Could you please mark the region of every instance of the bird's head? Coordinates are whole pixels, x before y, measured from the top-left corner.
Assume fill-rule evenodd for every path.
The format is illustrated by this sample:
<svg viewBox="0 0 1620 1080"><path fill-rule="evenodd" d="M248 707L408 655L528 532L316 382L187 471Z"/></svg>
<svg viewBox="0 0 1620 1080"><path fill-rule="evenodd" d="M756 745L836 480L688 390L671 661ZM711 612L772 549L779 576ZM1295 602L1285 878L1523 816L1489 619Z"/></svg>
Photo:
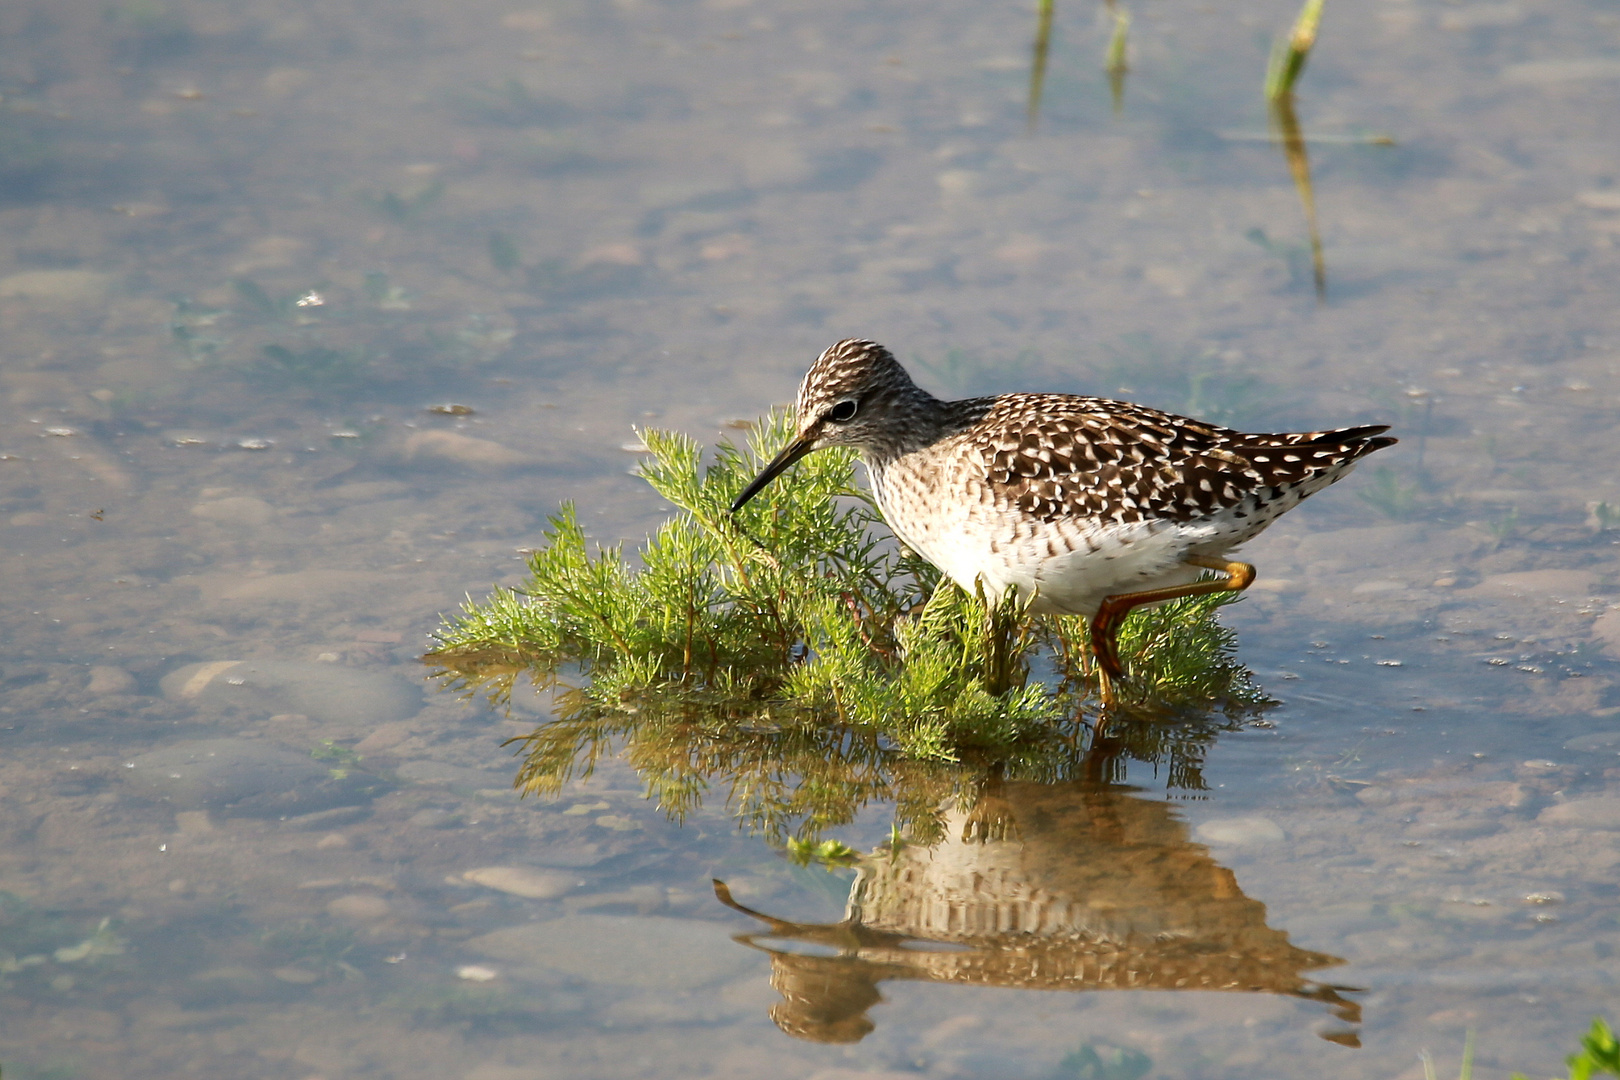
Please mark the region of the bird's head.
<svg viewBox="0 0 1620 1080"><path fill-rule="evenodd" d="M899 404L921 393L889 350L870 340L846 339L825 350L805 375L798 392L795 407L795 432L786 447L769 463L732 504L732 512L738 510L790 466L814 450L835 446L852 446L869 452L894 439L893 416Z"/></svg>

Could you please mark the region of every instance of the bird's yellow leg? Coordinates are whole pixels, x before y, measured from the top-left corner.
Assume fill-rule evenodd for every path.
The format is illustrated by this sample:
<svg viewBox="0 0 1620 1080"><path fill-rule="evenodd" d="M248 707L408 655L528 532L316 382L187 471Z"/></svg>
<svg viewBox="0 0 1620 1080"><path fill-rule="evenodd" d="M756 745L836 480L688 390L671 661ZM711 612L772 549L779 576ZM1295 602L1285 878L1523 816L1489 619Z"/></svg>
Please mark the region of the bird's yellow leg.
<svg viewBox="0 0 1620 1080"><path fill-rule="evenodd" d="M1183 560L1185 564L1218 571L1227 575L1220 579L1105 597L1091 623L1091 648L1099 669L1104 703L1109 705L1114 691L1109 679L1122 680L1125 676L1118 658L1115 639L1119 626L1129 611L1138 606L1186 597L1225 591L1242 591L1252 584L1257 574L1253 565L1199 556L1191 556Z"/></svg>

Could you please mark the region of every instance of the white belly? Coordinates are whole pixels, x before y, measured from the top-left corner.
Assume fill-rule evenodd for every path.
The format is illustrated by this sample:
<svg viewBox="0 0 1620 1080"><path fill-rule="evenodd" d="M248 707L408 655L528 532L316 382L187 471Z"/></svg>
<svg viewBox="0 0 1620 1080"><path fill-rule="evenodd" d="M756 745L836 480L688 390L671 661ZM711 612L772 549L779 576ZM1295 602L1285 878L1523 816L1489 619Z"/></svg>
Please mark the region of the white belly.
<svg viewBox="0 0 1620 1080"><path fill-rule="evenodd" d="M972 590L975 580L982 577L989 595L1000 595L1010 586L1017 586L1021 595L1035 594L1031 609L1038 613L1093 615L1105 597L1188 583L1196 579L1200 571L1182 561L1201 537L1185 535L1189 530L1138 525L1099 531L1081 539L1071 548L1059 547L1055 555L1040 534L1030 538L1005 537L993 545L983 536L977 544L957 540L936 562L929 552L922 553L963 588Z"/></svg>
<svg viewBox="0 0 1620 1080"><path fill-rule="evenodd" d="M885 519L898 538L968 592L982 579L987 595L1000 596L1012 585L1023 595L1036 594L1032 609L1039 613L1093 615L1104 597L1189 583L1201 572L1182 561L1191 553L1213 554L1233 545L1222 541L1222 530L1211 523L1181 524L1165 521L1127 525L1074 521L1045 522L999 511L976 500L958 501L956 513L944 512L904 486L889 491L874 483L874 492Z"/></svg>

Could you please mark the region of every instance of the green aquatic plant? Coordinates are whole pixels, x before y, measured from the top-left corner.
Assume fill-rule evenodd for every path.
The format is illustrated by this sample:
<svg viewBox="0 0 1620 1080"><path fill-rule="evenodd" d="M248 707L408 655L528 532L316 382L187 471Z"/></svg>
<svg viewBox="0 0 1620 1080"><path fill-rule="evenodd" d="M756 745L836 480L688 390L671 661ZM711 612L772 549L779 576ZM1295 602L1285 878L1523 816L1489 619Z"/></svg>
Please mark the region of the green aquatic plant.
<svg viewBox="0 0 1620 1080"><path fill-rule="evenodd" d="M1046 82L1053 32L1055 0L1037 0L1037 20L1033 46L1030 80L1027 101L1027 127L1033 133L1038 125L1040 109ZM1118 116L1122 112L1125 78L1129 70L1127 60L1127 42L1130 19L1129 13L1114 0L1108 0L1107 6L1112 26L1105 52L1104 69L1108 79L1114 115Z"/></svg>
<svg viewBox="0 0 1620 1080"><path fill-rule="evenodd" d="M554 718L512 742L522 758L514 784L526 794L555 795L605 757L617 756L641 776L647 794L672 820L681 821L711 798L720 797L743 829L783 845L790 861L839 866L840 845L821 847L826 832L849 824L865 806L893 804L892 848L937 842L944 828L943 807L974 810L1005 781L1125 783L1131 762L1145 763L1172 788L1195 792L1205 789L1201 771L1204 755L1221 732L1241 727L1242 720L1205 713L1114 722L1099 734L1076 715L1040 727L1017 746L996 753L963 746L959 762L914 758L881 732L783 707L746 713L716 701L646 698L611 709L598 706L577 688L559 693ZM533 673L527 661L513 652L430 656L448 687L503 703Z"/></svg>
<svg viewBox="0 0 1620 1080"><path fill-rule="evenodd" d="M1473 1029L1466 1031L1462 1057L1459 1067L1458 1080L1472 1080L1472 1074L1475 1038ZM1437 1080L1437 1075L1432 1057L1426 1049L1420 1052L1420 1060L1423 1068L1425 1080Z"/></svg>
<svg viewBox="0 0 1620 1080"><path fill-rule="evenodd" d="M1595 525L1595 532L1601 534L1616 529L1620 524L1620 507L1610 505L1609 503L1600 501L1591 506L1591 519Z"/></svg>
<svg viewBox="0 0 1620 1080"><path fill-rule="evenodd" d="M1266 99L1275 102L1293 93L1294 86L1304 69L1316 39L1325 0L1305 0L1289 36L1276 42L1270 55L1264 85Z"/></svg>
<svg viewBox="0 0 1620 1080"><path fill-rule="evenodd" d="M1129 12L1122 6L1110 3L1112 28L1105 56L1105 69L1109 82L1113 111L1116 116L1122 114L1126 76L1129 71L1127 49L1130 20Z"/></svg>
<svg viewBox="0 0 1620 1080"><path fill-rule="evenodd" d="M1064 1057L1053 1075L1053 1080L1139 1080L1152 1070L1152 1060L1149 1055L1135 1048L1118 1046L1108 1043L1095 1043L1087 1042Z"/></svg>
<svg viewBox="0 0 1620 1080"><path fill-rule="evenodd" d="M1620 1042L1607 1022L1600 1017L1595 1017L1589 1030L1582 1038L1580 1050L1566 1058L1566 1064L1569 1070L1568 1080L1590 1080L1592 1076L1603 1075L1620 1077ZM1522 1074L1514 1073L1513 1080L1530 1080Z"/></svg>
<svg viewBox="0 0 1620 1080"><path fill-rule="evenodd" d="M1326 300L1326 267L1316 209L1313 184L1306 140L1295 110L1293 91L1316 41L1324 0L1305 0L1289 36L1276 42L1270 54L1264 85L1264 95L1269 105L1272 125L1300 197L1307 224L1315 289L1319 303Z"/></svg>
<svg viewBox="0 0 1620 1080"><path fill-rule="evenodd" d="M311 751L311 757L318 761L330 763L328 767L330 775L335 779L346 779L354 767L360 763L362 756L352 749L338 745L330 738L316 745Z"/></svg>
<svg viewBox="0 0 1620 1080"><path fill-rule="evenodd" d="M791 432L790 417L779 412L756 427L746 448L722 442L708 465L698 444L680 435L649 430L640 475L679 510L632 557L620 547L591 549L571 506L554 516L544 544L530 556L528 580L467 604L437 631L441 647L427 658L467 685L500 686L488 673L523 666L533 683L562 691L558 720L533 735L520 785L551 791L570 775L580 751L635 733L650 744L699 724L707 730L795 732L813 741L830 731L871 744L878 759L892 754L916 761L1013 760L1096 712L1100 688L1081 619L1033 615L1010 597L971 596L890 540L875 506L853 483L854 452L834 450L812 456L735 516L728 507ZM1119 638L1133 677L1119 690L1120 712L1133 715L1212 712L1238 717L1268 704L1214 616L1233 593L1185 599L1133 615ZM683 805L678 785L664 792L671 806Z"/></svg>
<svg viewBox="0 0 1620 1080"><path fill-rule="evenodd" d="M1033 132L1037 127L1051 43L1055 0L1038 0L1036 33L1034 38L1027 112L1028 129Z"/></svg>
<svg viewBox="0 0 1620 1080"><path fill-rule="evenodd" d="M1602 1075L1620 1077L1620 1042L1607 1022L1601 1017L1594 1017L1590 1029L1581 1038L1580 1050L1564 1059L1568 1070L1568 1080L1589 1080L1593 1077ZM1475 1033L1470 1029L1465 1036L1464 1046L1458 1074L1459 1080L1472 1080ZM1425 1050L1420 1054L1425 1080L1437 1080L1437 1072L1431 1055ZM1523 1073L1514 1072L1511 1080L1532 1080Z"/></svg>
<svg viewBox="0 0 1620 1080"><path fill-rule="evenodd" d="M1587 1080L1598 1072L1620 1077L1620 1042L1611 1028L1601 1017L1595 1017L1588 1033L1582 1037L1582 1049L1565 1061L1570 1069L1570 1080Z"/></svg>
<svg viewBox="0 0 1620 1080"><path fill-rule="evenodd" d="M835 839L820 840L800 839L791 839L786 842L785 849L790 860L797 866L807 866L813 863L821 865L829 871L847 866L857 861L862 857L860 852L846 844Z"/></svg>

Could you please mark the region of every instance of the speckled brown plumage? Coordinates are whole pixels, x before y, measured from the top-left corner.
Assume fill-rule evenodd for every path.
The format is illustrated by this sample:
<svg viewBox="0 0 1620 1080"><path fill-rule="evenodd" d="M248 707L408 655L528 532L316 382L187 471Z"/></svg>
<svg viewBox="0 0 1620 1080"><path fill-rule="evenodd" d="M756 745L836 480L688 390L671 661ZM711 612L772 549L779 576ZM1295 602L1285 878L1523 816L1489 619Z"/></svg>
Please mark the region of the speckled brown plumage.
<svg viewBox="0 0 1620 1080"><path fill-rule="evenodd" d="M1106 598L1169 587L1191 579L1308 495L1344 476L1358 459L1395 442L1380 425L1301 433L1253 434L1121 401L1059 394L1022 393L944 402L917 388L889 351L873 342L850 338L827 349L806 374L797 396L795 440L736 501L738 508L801 455L824 446L847 445L861 449L880 510L898 537L967 589L980 579L996 594L1011 585L1036 592L1034 610L1094 614Z"/></svg>

